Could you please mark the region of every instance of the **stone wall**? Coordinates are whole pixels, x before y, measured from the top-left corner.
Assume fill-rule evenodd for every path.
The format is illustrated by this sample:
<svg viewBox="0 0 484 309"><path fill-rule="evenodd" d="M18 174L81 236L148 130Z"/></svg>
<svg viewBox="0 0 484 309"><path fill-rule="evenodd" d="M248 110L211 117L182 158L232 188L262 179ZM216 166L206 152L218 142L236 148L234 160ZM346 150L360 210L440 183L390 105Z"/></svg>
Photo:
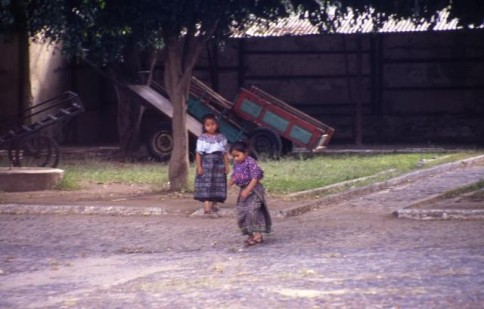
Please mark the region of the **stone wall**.
<svg viewBox="0 0 484 309"><path fill-rule="evenodd" d="M361 101L363 120L363 143L450 143L474 145L484 145L484 30L421 33L361 34L361 50L357 43L359 39L357 34L346 35L340 34L288 37L232 39L227 42L222 50L203 53L194 74L230 101L234 101L240 87L257 86L336 129L332 143L350 143L354 142L356 104ZM63 128L61 142L80 144L113 144L117 142L116 123L116 102L112 84L84 63L67 63L60 60L60 53L51 47L41 46L31 50L31 67L34 71L32 89L37 101L67 89L79 92L87 111L75 118L68 126ZM0 118L15 111L18 88L16 82L16 48L1 46L0 54ZM160 117L155 111L147 111L144 132L149 132ZM163 67L161 58L154 74L161 81ZM361 70L358 70L358 59L361 59ZM361 80L361 88L358 92L357 82Z"/></svg>
<svg viewBox="0 0 484 309"><path fill-rule="evenodd" d="M28 64L30 72L30 89L22 89L24 92L30 92L32 99L30 107L56 96L67 90L71 89L71 70L68 63L62 56L60 46L57 45L38 43L31 40L29 48ZM0 44L0 119L4 120L19 114L30 106L22 106L21 100L21 88L26 86L20 81L20 52L18 42L19 41L15 40L8 43ZM41 132L63 141L63 128L56 124L45 129ZM45 117L45 113L41 113L33 116L33 121ZM36 113L40 109L36 109L31 112Z"/></svg>
<svg viewBox="0 0 484 309"><path fill-rule="evenodd" d="M15 40L9 44L0 44L0 120L14 115L18 112L18 107L19 85L17 81L19 80L18 61L19 62L18 56L17 43Z"/></svg>
<svg viewBox="0 0 484 309"><path fill-rule="evenodd" d="M356 102L361 99L363 119L363 141L373 143L388 142L484 144L484 54L484 30L470 32L462 31L422 33L362 34L362 49L357 48L358 35L329 35L273 38L259 38L230 40L214 60L204 55L196 75L212 85L217 85L220 92L229 99L234 99L239 86L255 85L330 125L337 129L332 142L350 142L354 141ZM361 57L361 70L358 71L357 61L358 53ZM216 62L217 68L209 70L210 64ZM356 86L361 79L361 92Z"/></svg>

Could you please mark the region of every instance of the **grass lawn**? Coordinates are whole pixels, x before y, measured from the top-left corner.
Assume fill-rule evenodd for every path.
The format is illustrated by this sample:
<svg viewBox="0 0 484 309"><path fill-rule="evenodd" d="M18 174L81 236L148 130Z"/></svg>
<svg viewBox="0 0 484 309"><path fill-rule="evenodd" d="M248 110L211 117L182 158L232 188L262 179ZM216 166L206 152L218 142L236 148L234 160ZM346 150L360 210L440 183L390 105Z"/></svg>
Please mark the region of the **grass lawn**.
<svg viewBox="0 0 484 309"><path fill-rule="evenodd" d="M296 158L285 158L275 161L263 160L259 162L266 173L263 182L269 193L278 194L283 194L316 188L345 181L376 175L355 185L365 185L371 182L382 181L414 170L426 168L482 154L482 152L455 152L451 153L422 153L400 154L348 154L320 155L309 158L302 157ZM166 164L153 162L145 163L123 163L112 161L89 160L61 162L60 168L66 171L60 188L65 190L81 188L84 183L107 183L148 184L162 189L168 187L168 169ZM190 187L188 191L193 191L194 165L192 164L190 171Z"/></svg>

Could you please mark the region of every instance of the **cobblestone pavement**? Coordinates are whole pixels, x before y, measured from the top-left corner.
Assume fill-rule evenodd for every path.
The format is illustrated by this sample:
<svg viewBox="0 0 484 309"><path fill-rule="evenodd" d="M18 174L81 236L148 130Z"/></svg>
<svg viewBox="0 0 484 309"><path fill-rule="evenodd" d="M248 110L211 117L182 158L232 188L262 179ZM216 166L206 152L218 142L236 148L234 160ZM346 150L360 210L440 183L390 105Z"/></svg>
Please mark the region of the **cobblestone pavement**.
<svg viewBox="0 0 484 309"><path fill-rule="evenodd" d="M469 170L462 168L326 206L302 215L283 219L275 218L274 231L261 246L242 248L243 237L238 234L233 217L210 219L180 215L137 217L61 215L0 215L0 308L261 308L270 307L291 308L483 308L484 301L484 222L479 220L426 221L398 219L390 213L417 200L462 183L480 177L484 174L481 168Z"/></svg>

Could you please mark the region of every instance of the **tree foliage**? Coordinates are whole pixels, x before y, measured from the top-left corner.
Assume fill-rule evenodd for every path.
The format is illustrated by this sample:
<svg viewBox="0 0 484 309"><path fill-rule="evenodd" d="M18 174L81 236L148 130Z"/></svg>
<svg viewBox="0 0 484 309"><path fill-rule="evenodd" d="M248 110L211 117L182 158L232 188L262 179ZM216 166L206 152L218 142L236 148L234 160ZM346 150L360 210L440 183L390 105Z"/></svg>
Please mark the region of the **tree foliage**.
<svg viewBox="0 0 484 309"><path fill-rule="evenodd" d="M376 31L385 22L391 19L396 20L400 20L407 19L412 21L416 24L420 24L425 22L430 23L430 29L432 29L440 19L445 18L449 21L457 18L458 25L464 28L475 28L484 25L484 2L479 0L401 0L397 1L383 0L347 0L339 2L344 4L340 9L346 14L352 12L357 16L361 16L372 19ZM448 15L444 17L441 13L448 12Z"/></svg>
<svg viewBox="0 0 484 309"><path fill-rule="evenodd" d="M21 29L26 29L31 37L41 33L48 39L64 42L64 51L70 55L83 55L88 49L90 57L105 64L111 61L123 61L123 49L129 44L133 43L141 49L161 49L166 37L181 36L191 33L204 34L210 33L211 37L217 39L226 38L233 31L242 31L256 23L262 23L295 14L308 19L323 31L332 31L340 18L351 12L355 19L360 15L373 19L376 28L389 18L400 19L410 18L416 22L435 22L440 16L436 13L445 10L449 12L448 19L456 18L462 27L475 27L484 25L484 1L476 0L402 0L398 1L380 0L254 0L110 0L1 0L0 5L0 35L14 34Z"/></svg>

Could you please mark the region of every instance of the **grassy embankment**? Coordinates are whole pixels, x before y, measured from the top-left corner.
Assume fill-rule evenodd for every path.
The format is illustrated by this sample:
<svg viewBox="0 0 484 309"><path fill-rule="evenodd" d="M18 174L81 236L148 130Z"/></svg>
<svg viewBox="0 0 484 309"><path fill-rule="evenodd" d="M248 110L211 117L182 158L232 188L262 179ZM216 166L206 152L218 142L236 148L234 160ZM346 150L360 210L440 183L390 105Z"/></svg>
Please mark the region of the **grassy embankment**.
<svg viewBox="0 0 484 309"><path fill-rule="evenodd" d="M269 193L278 194L283 194L316 188L359 178L366 178L356 182L353 186L363 185L391 178L408 172L454 161L481 154L477 152L458 152L454 153L421 153L399 154L368 154L362 155L352 154L324 155L311 157L287 158L275 161L262 160L260 163L265 172L264 184ZM60 168L66 170L60 189L68 190L80 188L86 183L113 183L144 184L151 185L161 191L167 187L168 177L168 169L166 164L153 162L147 163L122 163L110 161L88 160L61 162ZM192 164L190 174L190 183L193 183L194 168ZM193 190L192 186L189 191Z"/></svg>

